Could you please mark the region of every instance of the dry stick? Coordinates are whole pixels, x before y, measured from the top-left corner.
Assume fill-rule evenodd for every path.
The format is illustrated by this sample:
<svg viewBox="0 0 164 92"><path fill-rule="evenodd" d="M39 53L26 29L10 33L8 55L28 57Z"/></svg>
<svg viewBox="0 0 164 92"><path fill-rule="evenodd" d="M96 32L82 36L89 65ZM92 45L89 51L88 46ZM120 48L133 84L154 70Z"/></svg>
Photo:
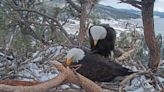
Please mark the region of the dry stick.
<svg viewBox="0 0 164 92"><path fill-rule="evenodd" d="M35 85L40 83L36 81L29 82L31 81L26 81L12 80L0 80L0 84L2 84L14 86L30 86Z"/></svg>
<svg viewBox="0 0 164 92"><path fill-rule="evenodd" d="M81 92L79 90L71 89L66 89L61 92ZM54 91L57 92L59 91Z"/></svg>
<svg viewBox="0 0 164 92"><path fill-rule="evenodd" d="M0 92L46 92L50 89L55 87L61 84L66 78L66 74L64 73L59 74L57 77L56 77L43 83L37 85L29 86L12 86L1 84L0 85Z"/></svg>
<svg viewBox="0 0 164 92"><path fill-rule="evenodd" d="M149 71L149 73L152 77L154 80L157 86L158 83L159 85L162 89L164 89L164 87L162 83L160 82L158 78L156 78L152 72L153 71ZM138 62L143 69L146 70L146 68L142 63L140 60L139 62Z"/></svg>
<svg viewBox="0 0 164 92"><path fill-rule="evenodd" d="M119 90L119 92L122 92L122 90L126 82L132 79L141 75L148 74L150 70L146 70L148 71L143 71L136 73L134 73L128 76L123 80L121 81L119 85L120 85Z"/></svg>
<svg viewBox="0 0 164 92"><path fill-rule="evenodd" d="M80 90L80 92L84 92L81 90L83 89L81 80L80 79L75 69L72 69L72 70L76 76L76 77L79 81L80 85L79 84Z"/></svg>
<svg viewBox="0 0 164 92"><path fill-rule="evenodd" d="M142 63L141 61L137 60L138 64L142 67L143 70L146 70L146 68Z"/></svg>
<svg viewBox="0 0 164 92"><path fill-rule="evenodd" d="M103 92L103 89L92 81L81 75L82 74L77 73L77 74L79 77L81 81L81 83L86 92ZM67 71L67 77L66 82L70 83L74 83L75 84L80 85L80 83L78 79L77 80L76 76L71 69L68 68L70 67L65 68L62 64L54 60L54 61L51 62L53 63L57 63L61 65L56 66L58 64L54 64L56 68L60 71L63 72L63 71Z"/></svg>
<svg viewBox="0 0 164 92"><path fill-rule="evenodd" d="M135 50L135 48L132 49L126 52L122 55L116 59L116 61L120 61L125 59L129 57Z"/></svg>
<svg viewBox="0 0 164 92"><path fill-rule="evenodd" d="M160 82L158 78L156 78L152 71L149 71L149 73L155 82L155 88L157 88L157 86L159 91L160 89L157 85L158 84L163 90L164 88L164 87L162 83Z"/></svg>
<svg viewBox="0 0 164 92"><path fill-rule="evenodd" d="M61 72L58 76L52 79L45 82L41 83L37 85L29 86L12 86L1 84L0 85L0 92L46 92L51 89L60 85L63 83L67 82L69 83L73 83L79 85L80 85L79 81L76 77L76 76L71 69L67 68L66 68L60 63L54 60L53 64L54 64L57 69ZM90 80L77 73L79 77L82 82L83 87L86 91L87 92L103 92L102 88L100 87Z"/></svg>
<svg viewBox="0 0 164 92"><path fill-rule="evenodd" d="M83 87L86 91L87 92L102 92L103 91L101 87L100 87L96 84L90 80L79 74L78 75L81 81L81 83ZM75 84L80 85L79 80L76 79L75 81L75 77L77 76L73 75L72 76L68 76L67 81L68 82L74 83Z"/></svg>
<svg viewBox="0 0 164 92"><path fill-rule="evenodd" d="M109 90L110 90L118 92L119 85L116 83L107 83L109 82L105 83L107 82L103 83L104 82L100 83L96 83L104 89Z"/></svg>

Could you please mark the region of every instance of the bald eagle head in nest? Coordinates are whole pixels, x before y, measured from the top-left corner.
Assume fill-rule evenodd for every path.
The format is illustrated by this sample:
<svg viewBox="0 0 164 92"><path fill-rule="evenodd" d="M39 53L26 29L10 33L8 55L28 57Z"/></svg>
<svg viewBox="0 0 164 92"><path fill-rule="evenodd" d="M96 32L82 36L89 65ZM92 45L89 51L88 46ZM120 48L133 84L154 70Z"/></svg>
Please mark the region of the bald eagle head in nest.
<svg viewBox="0 0 164 92"><path fill-rule="evenodd" d="M67 53L66 58L66 65L69 66L75 63L77 63L84 58L85 54L84 51L78 48L74 48L70 49Z"/></svg>
<svg viewBox="0 0 164 92"><path fill-rule="evenodd" d="M97 51L97 53L105 57L111 56L112 57L113 57L113 53L115 46L116 35L116 31L111 27L110 28L109 24L101 24L99 25L94 25L90 27L87 33L88 33L89 41L91 50L93 51Z"/></svg>
<svg viewBox="0 0 164 92"><path fill-rule="evenodd" d="M105 39L105 38L107 35L107 30L102 26L92 26L90 29L90 33L94 41L94 46L96 46L99 39L100 40Z"/></svg>
<svg viewBox="0 0 164 92"><path fill-rule="evenodd" d="M106 82L110 81L114 78L118 76L125 76L130 74L134 72L130 70L121 66L121 65L108 59L97 53L86 53L85 55L84 51L78 48L73 48L71 49L67 52L66 60L67 58L66 62L66 66L70 67L71 68L73 67L77 72L86 77L94 81L102 82ZM81 65L80 69L79 67L75 68L77 67L74 68L74 65L78 65L79 64Z"/></svg>

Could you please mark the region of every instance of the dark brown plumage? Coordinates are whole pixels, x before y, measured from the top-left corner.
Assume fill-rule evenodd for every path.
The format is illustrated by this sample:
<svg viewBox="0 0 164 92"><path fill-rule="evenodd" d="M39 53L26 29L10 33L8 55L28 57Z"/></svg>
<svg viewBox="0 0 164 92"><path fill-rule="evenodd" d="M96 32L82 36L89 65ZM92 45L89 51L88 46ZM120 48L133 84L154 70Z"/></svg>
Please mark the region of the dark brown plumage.
<svg viewBox="0 0 164 92"><path fill-rule="evenodd" d="M114 78L118 76L125 76L130 74L133 73L132 71L126 68L125 68L118 64L114 62L109 60L110 59L105 58L102 56L96 53L90 53L86 55L85 55L83 59L78 62L83 65L80 67L81 68L77 70L77 72L90 79L94 81L102 82L106 82L110 81Z"/></svg>
<svg viewBox="0 0 164 92"><path fill-rule="evenodd" d="M92 36L90 31L92 30L90 30L93 26L90 27L88 32L89 36L89 40L91 49L93 51L97 51L98 54L99 52L99 54L104 56L107 57L109 55L111 55L111 51L114 51L116 37L116 33L114 29L107 24L103 24L99 25L93 25L96 26L101 26L105 28L107 32L106 37L103 39L99 39L96 46L94 46L94 41L93 36ZM101 31L100 29L99 31Z"/></svg>

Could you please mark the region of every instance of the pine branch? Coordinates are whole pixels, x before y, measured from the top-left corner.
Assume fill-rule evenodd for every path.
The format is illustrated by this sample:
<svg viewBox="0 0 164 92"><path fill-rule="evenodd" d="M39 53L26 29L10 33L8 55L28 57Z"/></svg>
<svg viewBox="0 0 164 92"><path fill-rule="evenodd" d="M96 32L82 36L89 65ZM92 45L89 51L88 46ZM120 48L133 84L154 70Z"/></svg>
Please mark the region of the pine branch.
<svg viewBox="0 0 164 92"><path fill-rule="evenodd" d="M42 13L36 10L32 9L21 8L16 6L12 6L12 8L16 11L23 11L32 12L38 14L47 18L50 19L55 22L57 26L59 26L60 29L64 34L68 41L72 44L74 43L69 39L69 36L66 31L56 18L54 18L45 14Z"/></svg>
<svg viewBox="0 0 164 92"><path fill-rule="evenodd" d="M81 7L77 5L71 0L66 0L67 2L68 3L76 10L79 12L81 12Z"/></svg>

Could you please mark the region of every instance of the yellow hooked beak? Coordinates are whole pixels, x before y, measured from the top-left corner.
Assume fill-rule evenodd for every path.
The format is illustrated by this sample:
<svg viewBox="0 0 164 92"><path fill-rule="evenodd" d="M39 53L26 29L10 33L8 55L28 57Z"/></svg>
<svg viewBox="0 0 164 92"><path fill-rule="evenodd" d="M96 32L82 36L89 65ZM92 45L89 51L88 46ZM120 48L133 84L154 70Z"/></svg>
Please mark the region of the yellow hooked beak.
<svg viewBox="0 0 164 92"><path fill-rule="evenodd" d="M96 46L98 41L96 40L94 40L94 46Z"/></svg>
<svg viewBox="0 0 164 92"><path fill-rule="evenodd" d="M72 65L73 62L71 58L68 58L66 61L66 65L68 66Z"/></svg>

